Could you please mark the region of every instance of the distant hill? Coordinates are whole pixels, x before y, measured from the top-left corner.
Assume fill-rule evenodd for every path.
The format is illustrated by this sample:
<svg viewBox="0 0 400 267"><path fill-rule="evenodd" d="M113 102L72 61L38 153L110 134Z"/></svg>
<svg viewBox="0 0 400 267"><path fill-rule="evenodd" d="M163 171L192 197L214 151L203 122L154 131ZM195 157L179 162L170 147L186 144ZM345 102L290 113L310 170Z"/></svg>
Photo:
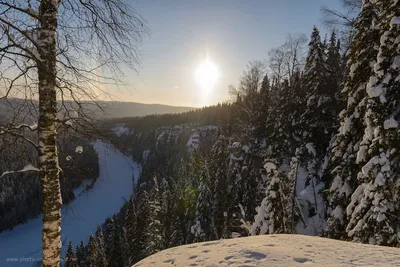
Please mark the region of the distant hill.
<svg viewBox="0 0 400 267"><path fill-rule="evenodd" d="M156 114L180 113L196 109L192 107L180 107L157 104L146 104L134 102L104 101L100 103L101 108L97 107L94 102L83 102L83 107L90 112L88 113L94 114L99 118L116 118L129 117L142 116ZM20 99L14 98L15 99L0 100L0 117L6 119L13 115L13 111L17 110L21 112L20 115L25 121L29 118L33 117L37 117L38 100L30 100L28 104L24 99ZM71 102L66 102L65 106L76 109L76 105Z"/></svg>
<svg viewBox="0 0 400 267"><path fill-rule="evenodd" d="M103 102L104 110L104 116L108 118L118 118L125 117L142 116L154 114L179 113L190 111L196 108L190 107L181 107L173 106L158 104L146 104L134 102L123 102L111 101L109 102Z"/></svg>

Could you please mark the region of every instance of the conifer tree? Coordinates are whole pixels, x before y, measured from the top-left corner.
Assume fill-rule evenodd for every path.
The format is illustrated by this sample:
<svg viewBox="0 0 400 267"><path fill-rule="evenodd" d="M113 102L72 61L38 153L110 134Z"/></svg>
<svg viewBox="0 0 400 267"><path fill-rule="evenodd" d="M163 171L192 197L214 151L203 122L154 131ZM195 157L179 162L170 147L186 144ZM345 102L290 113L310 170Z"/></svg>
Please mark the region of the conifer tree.
<svg viewBox="0 0 400 267"><path fill-rule="evenodd" d="M121 239L121 229L118 222L118 218L114 217L109 223L108 227L108 231L109 229L107 241L108 239L107 248L107 252L108 266L111 267L116 267L123 266L122 258Z"/></svg>
<svg viewBox="0 0 400 267"><path fill-rule="evenodd" d="M262 141L262 138L266 137L266 125L268 114L269 107L270 103L270 82L268 76L268 74L266 74L263 79L261 84L259 96L259 100L258 101L259 103L256 108L257 118L256 117L254 128L255 126L255 135L254 139L258 141Z"/></svg>
<svg viewBox="0 0 400 267"><path fill-rule="evenodd" d="M340 40L337 40L335 31L333 31L330 38L327 55L326 62L328 66L329 74L328 81L328 85L331 89L337 91L339 94L338 89L343 79L343 74L344 72L342 68L342 57L340 51Z"/></svg>
<svg viewBox="0 0 400 267"><path fill-rule="evenodd" d="M125 245L125 249L124 253L126 258L126 265L133 265L134 261L134 256L137 251L135 250L136 246L135 241L136 243L135 228L136 230L137 216L137 211L135 208L135 203L134 203L136 199L135 196L131 196L130 200L128 201L127 206L124 222L124 228L126 232L125 239L126 244Z"/></svg>
<svg viewBox="0 0 400 267"><path fill-rule="evenodd" d="M292 216L292 200L293 189L289 187L291 183L288 182L288 177L283 173L278 170L276 165L272 162L268 162L263 166L267 170L268 178L266 196L263 200L260 207L258 209L258 213L255 217L255 221L252 227L252 235L256 235L282 233L291 233L292 229L292 223L290 219Z"/></svg>
<svg viewBox="0 0 400 267"><path fill-rule="evenodd" d="M97 246L97 250L96 267L107 267L107 262L106 253L104 236L103 231L100 225L98 225L96 230L95 237L95 241Z"/></svg>
<svg viewBox="0 0 400 267"><path fill-rule="evenodd" d="M77 259L72 246L72 242L69 242L67 252L65 258L65 262L64 266L67 267L77 267Z"/></svg>
<svg viewBox="0 0 400 267"><path fill-rule="evenodd" d="M141 189L138 194L137 201L135 201L134 217L135 223L133 224L134 228L133 230L132 241L128 241L133 243L133 248L131 249L132 253L131 257L133 258L133 262L136 262L148 256L146 252L146 248L149 239L147 233L152 229L149 229L150 219L150 198L149 194L146 189Z"/></svg>
<svg viewBox="0 0 400 267"><path fill-rule="evenodd" d="M309 45L309 49L303 76L304 88L307 90L304 103L305 109L300 126L302 129L302 136L305 144L311 142L315 148L317 153L316 156L317 158L324 154L332 134L335 127L335 122L337 114L335 105L336 92L328 86L329 69L326 60L326 55L321 42L318 29L314 27Z"/></svg>
<svg viewBox="0 0 400 267"><path fill-rule="evenodd" d="M370 159L362 168L357 178L359 184L351 198L351 202L347 208L347 215L351 217L346 230L350 238L355 241L366 243L382 245L400 245L400 239L398 235L399 227L400 201L399 154L400 146L399 129L400 115L399 111L400 95L400 82L399 78L400 68L400 38L400 10L397 1L391 0L375 1L376 5L380 11L383 19L380 24L383 33L380 39L380 45L374 69L374 73L370 78L366 89L368 97L366 116L366 128L360 147L369 155L365 156Z"/></svg>
<svg viewBox="0 0 400 267"><path fill-rule="evenodd" d="M87 256L87 251L86 249L83 241L82 240L79 247L77 246L76 250L77 266L82 267L88 267Z"/></svg>
<svg viewBox="0 0 400 267"><path fill-rule="evenodd" d="M96 242L94 237L91 232L89 236L88 246L87 244L88 260L87 258L88 266L91 267L97 267L98 250Z"/></svg>
<svg viewBox="0 0 400 267"><path fill-rule="evenodd" d="M153 177L152 182L152 187L150 191L149 198L149 224L147 228L145 233L143 233L146 237L146 244L145 255L151 255L163 249L164 249L164 243L163 226L161 223L163 212L160 201L160 190L159 183L157 177Z"/></svg>
<svg viewBox="0 0 400 267"><path fill-rule="evenodd" d="M365 128L364 119L366 104L366 88L369 78L373 72L372 66L376 60L379 44L379 38L378 17L374 6L370 0L364 0L361 12L358 17L355 29L355 35L348 55L349 59L348 63L350 72L346 80L345 86L342 92L347 103L346 107L340 114L340 125L339 132L336 136L332 146L329 167L324 178L324 182L330 185L328 196L329 214L326 233L328 237L335 238L344 238L346 235L345 230L347 223L346 208L350 201L350 197L357 184L356 178L362 164L369 160L365 156L365 150L359 149L363 136L363 129Z"/></svg>
<svg viewBox="0 0 400 267"><path fill-rule="evenodd" d="M227 171L228 164L229 162L227 150L227 139L222 133L218 138L213 147L211 151L210 162L210 169L211 181L213 181L212 191L213 197L213 204L212 209L214 213L213 215L215 219L215 226L217 230L218 237L226 238L229 236L228 232L224 232L225 224L226 226L227 215L229 211L228 202L228 197L229 187Z"/></svg>
<svg viewBox="0 0 400 267"><path fill-rule="evenodd" d="M243 163L244 167L241 174L243 183L243 192L241 192L243 196L241 204L243 208L242 215L242 219L246 222L252 222L256 213L256 209L264 198L265 196L265 189L261 174L262 164L262 159L256 155L255 151L251 147L246 156L247 160Z"/></svg>
<svg viewBox="0 0 400 267"><path fill-rule="evenodd" d="M208 168L205 162L201 175L201 179L199 189L199 194L197 199L196 210L196 215L194 223L192 227L191 226L191 231L194 236L194 241L204 241L213 240L216 235L216 231L215 227L212 206L213 208L213 202L212 193L210 189L210 176Z"/></svg>

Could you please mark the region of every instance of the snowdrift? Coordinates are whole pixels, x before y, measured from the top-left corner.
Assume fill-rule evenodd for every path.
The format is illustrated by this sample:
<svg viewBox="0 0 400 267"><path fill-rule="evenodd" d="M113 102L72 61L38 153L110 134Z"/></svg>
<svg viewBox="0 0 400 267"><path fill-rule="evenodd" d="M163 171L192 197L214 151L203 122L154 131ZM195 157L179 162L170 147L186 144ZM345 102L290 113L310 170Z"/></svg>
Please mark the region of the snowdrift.
<svg viewBox="0 0 400 267"><path fill-rule="evenodd" d="M243 267L262 266L300 266L304 265L311 266L400 266L400 248L394 248L361 244L335 240L318 237L298 235L264 235L260 236L256 236L223 240L191 244L168 249L155 254L137 263L132 267L158 266L239 266Z"/></svg>

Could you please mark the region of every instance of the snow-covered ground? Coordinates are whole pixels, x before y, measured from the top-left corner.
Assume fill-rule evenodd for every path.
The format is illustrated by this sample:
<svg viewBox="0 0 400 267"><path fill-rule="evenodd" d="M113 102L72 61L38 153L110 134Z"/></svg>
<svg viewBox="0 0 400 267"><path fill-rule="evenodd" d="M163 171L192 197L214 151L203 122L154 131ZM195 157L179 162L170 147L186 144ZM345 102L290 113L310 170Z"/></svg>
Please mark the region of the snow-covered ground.
<svg viewBox="0 0 400 267"><path fill-rule="evenodd" d="M86 244L90 232L95 232L97 224L102 224L106 218L118 212L122 205L131 195L133 186L132 175L134 175L136 183L139 175L139 167L133 162L112 146L98 141L94 145L95 149L99 156L100 171L100 175L93 188L88 191L81 192L77 198L67 205L63 205L62 216L62 241L63 245L62 256L64 256L69 241L72 241L74 245L78 245L82 239ZM26 224L16 226L12 231L6 231L0 234L0 266L28 266L39 265L41 254L41 240L42 216L38 218L29 220Z"/></svg>
<svg viewBox="0 0 400 267"><path fill-rule="evenodd" d="M264 266L369 266L400 266L400 249L347 242L317 237L298 235L262 235L257 236L238 238L209 242L197 243L173 248L162 251L143 260L134 265L134 267L140 267L155 266L159 267L166 266L175 266L179 267L188 266L239 266L243 267Z"/></svg>

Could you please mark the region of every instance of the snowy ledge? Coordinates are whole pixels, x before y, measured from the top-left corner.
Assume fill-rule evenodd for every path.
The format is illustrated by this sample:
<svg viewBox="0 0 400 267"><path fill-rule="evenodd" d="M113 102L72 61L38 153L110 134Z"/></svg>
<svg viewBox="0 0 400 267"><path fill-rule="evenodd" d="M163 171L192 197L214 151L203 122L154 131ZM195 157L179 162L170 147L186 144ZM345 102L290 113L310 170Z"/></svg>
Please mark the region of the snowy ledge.
<svg viewBox="0 0 400 267"><path fill-rule="evenodd" d="M305 264L308 266L400 266L400 248L394 248L361 244L310 236L294 235L264 235L191 244L168 249L155 254L141 261L134 265L135 267L156 266L227 266L240 266L244 267L259 266L301 266Z"/></svg>

